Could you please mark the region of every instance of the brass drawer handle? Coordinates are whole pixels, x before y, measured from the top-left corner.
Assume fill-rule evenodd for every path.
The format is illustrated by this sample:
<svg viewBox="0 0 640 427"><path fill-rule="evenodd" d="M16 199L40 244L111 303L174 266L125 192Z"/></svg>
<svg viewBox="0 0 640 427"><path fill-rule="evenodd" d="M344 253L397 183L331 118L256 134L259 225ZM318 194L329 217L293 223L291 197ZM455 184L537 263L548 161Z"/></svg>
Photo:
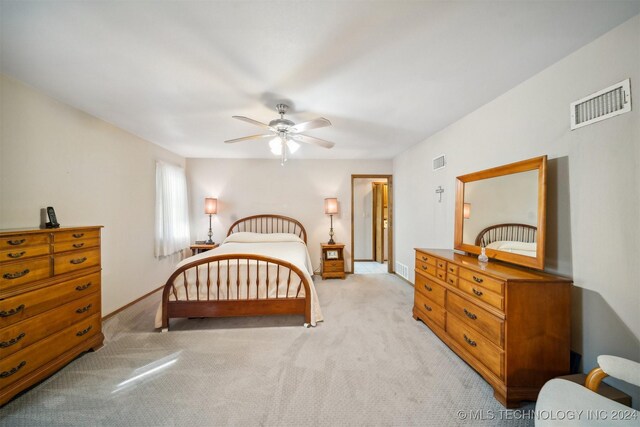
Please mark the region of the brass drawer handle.
<svg viewBox="0 0 640 427"><path fill-rule="evenodd" d="M71 245L75 248L79 248L83 247L85 243L79 243Z"/></svg>
<svg viewBox="0 0 640 427"><path fill-rule="evenodd" d="M470 312L465 308L463 310L466 316L471 319L476 321L477 317L478 316Z"/></svg>
<svg viewBox="0 0 640 427"><path fill-rule="evenodd" d="M478 290L474 288L472 288L472 290L475 295L479 296L479 297L483 295L483 292Z"/></svg>
<svg viewBox="0 0 640 427"><path fill-rule="evenodd" d="M23 332L16 336L18 337L13 338L8 341L0 342L0 348L7 348L17 343L27 335Z"/></svg>
<svg viewBox="0 0 640 427"><path fill-rule="evenodd" d="M423 261L427 261L428 259L428 257L424 256L421 257Z"/></svg>
<svg viewBox="0 0 640 427"><path fill-rule="evenodd" d="M80 308L76 310L76 313L81 314L87 312L92 306L92 304L88 304L87 306Z"/></svg>
<svg viewBox="0 0 640 427"><path fill-rule="evenodd" d="M92 328L92 326L88 326L87 328L83 330L76 333L76 336L80 337L88 333Z"/></svg>
<svg viewBox="0 0 640 427"><path fill-rule="evenodd" d="M475 276L473 276L473 280L477 283L482 283L483 281L483 279L481 278L479 278Z"/></svg>
<svg viewBox="0 0 640 427"><path fill-rule="evenodd" d="M81 257L83 258L74 259L70 260L70 263L75 265L80 264L86 261L87 259L87 257Z"/></svg>
<svg viewBox="0 0 640 427"><path fill-rule="evenodd" d="M30 270L28 269L22 270L24 271L13 273L5 273L3 276L3 278L10 280L19 278L24 276L30 272Z"/></svg>
<svg viewBox="0 0 640 427"><path fill-rule="evenodd" d="M449 266L449 270L448 268L449 272L453 273L454 272L454 268L450 267Z"/></svg>
<svg viewBox="0 0 640 427"><path fill-rule="evenodd" d="M420 266L422 267L422 269L426 271L427 269L428 271L428 266L424 265Z"/></svg>
<svg viewBox="0 0 640 427"><path fill-rule="evenodd" d="M93 284L90 282L87 283L83 285L80 285L75 288L77 291L81 291L85 290L91 286Z"/></svg>
<svg viewBox="0 0 640 427"><path fill-rule="evenodd" d="M450 284L454 284L455 283L455 279L453 278L449 278L448 281Z"/></svg>
<svg viewBox="0 0 640 427"><path fill-rule="evenodd" d="M84 236L84 233L78 233L71 235L75 238L80 238Z"/></svg>
<svg viewBox="0 0 640 427"><path fill-rule="evenodd" d="M22 252L16 253L8 253L7 255L9 258L16 259L21 257L27 252L23 251Z"/></svg>
<svg viewBox="0 0 640 427"><path fill-rule="evenodd" d="M427 291L431 292L432 290L433 289L429 286L425 284L424 287Z"/></svg>
<svg viewBox="0 0 640 427"><path fill-rule="evenodd" d="M433 311L431 310L433 309L429 306L425 304L423 304L424 308L429 312Z"/></svg>
<svg viewBox="0 0 640 427"><path fill-rule="evenodd" d="M23 304L22 304L17 307L8 311L0 311L0 317L8 317L17 314L25 309L25 305Z"/></svg>
<svg viewBox="0 0 640 427"><path fill-rule="evenodd" d="M470 339L464 333L464 339L470 346L475 347L477 346L477 343L474 341Z"/></svg>
<svg viewBox="0 0 640 427"><path fill-rule="evenodd" d="M21 244L25 242L27 240L25 239L21 239L19 240L9 240L8 243L9 245L16 246Z"/></svg>
<svg viewBox="0 0 640 427"><path fill-rule="evenodd" d="M0 378L6 378L16 373L22 368L26 365L26 361L22 361L19 365L15 367L8 371L4 371L0 373Z"/></svg>

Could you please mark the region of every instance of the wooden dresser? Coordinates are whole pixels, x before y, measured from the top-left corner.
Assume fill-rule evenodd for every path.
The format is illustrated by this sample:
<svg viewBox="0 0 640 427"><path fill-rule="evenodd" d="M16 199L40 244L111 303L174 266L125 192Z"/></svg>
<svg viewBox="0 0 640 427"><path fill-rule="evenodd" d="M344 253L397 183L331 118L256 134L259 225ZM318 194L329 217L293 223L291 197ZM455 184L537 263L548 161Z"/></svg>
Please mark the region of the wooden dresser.
<svg viewBox="0 0 640 427"><path fill-rule="evenodd" d="M44 230L40 229L0 231L0 405L4 404L21 391L33 385L55 372L83 352L101 347L104 339L101 329L101 271L100 238L101 226Z"/></svg>
<svg viewBox="0 0 640 427"><path fill-rule="evenodd" d="M457 254L450 250L416 249L415 274L414 318L421 320L446 344L481 375L494 389L494 397L507 407L515 407L522 400L536 400L538 392L547 380L569 373L570 347L570 306L571 280L557 276L516 267L497 262L479 263L476 257Z"/></svg>

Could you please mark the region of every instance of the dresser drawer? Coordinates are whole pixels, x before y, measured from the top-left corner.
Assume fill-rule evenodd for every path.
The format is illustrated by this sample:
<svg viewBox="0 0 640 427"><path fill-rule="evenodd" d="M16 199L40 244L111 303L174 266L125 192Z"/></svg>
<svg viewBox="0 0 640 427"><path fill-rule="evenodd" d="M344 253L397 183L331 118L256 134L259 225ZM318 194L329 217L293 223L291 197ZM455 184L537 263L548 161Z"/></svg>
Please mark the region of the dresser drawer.
<svg viewBox="0 0 640 427"><path fill-rule="evenodd" d="M322 271L329 272L343 272L344 270L344 261L324 261L324 270Z"/></svg>
<svg viewBox="0 0 640 427"><path fill-rule="evenodd" d="M5 358L0 359L0 389L16 381L50 361L81 343L101 331L101 322L100 313L79 322L15 353Z"/></svg>
<svg viewBox="0 0 640 427"><path fill-rule="evenodd" d="M504 293L504 282L487 276L482 274L462 268L460 268L459 273L460 278L462 278L470 282L481 286L498 294L503 295Z"/></svg>
<svg viewBox="0 0 640 427"><path fill-rule="evenodd" d="M458 278L457 276L453 274L447 273L446 278L446 283L452 286L456 287L458 284Z"/></svg>
<svg viewBox="0 0 640 427"><path fill-rule="evenodd" d="M18 322L39 314L68 302L100 291L100 273L94 273L92 274L43 288L4 299L0 299L0 329Z"/></svg>
<svg viewBox="0 0 640 427"><path fill-rule="evenodd" d="M49 233L37 233L35 234L13 235L7 236L3 236L0 240L0 251L11 249L15 249L29 246L40 245L49 245Z"/></svg>
<svg viewBox="0 0 640 427"><path fill-rule="evenodd" d="M417 274L415 277L415 287L416 291L421 293L442 307L444 307L445 303L445 299L446 289L442 286L429 280L423 276Z"/></svg>
<svg viewBox="0 0 640 427"><path fill-rule="evenodd" d="M100 265L100 251L99 247L94 249L77 251L60 254L54 257L54 274L57 275L90 267Z"/></svg>
<svg viewBox="0 0 640 427"><path fill-rule="evenodd" d="M417 272L418 271L422 273L432 275L430 276L436 277L436 266L434 265L425 263L420 261L416 259L416 264L415 268Z"/></svg>
<svg viewBox="0 0 640 427"><path fill-rule="evenodd" d="M450 337L454 339L461 347L470 353L479 361L499 377L503 378L503 369L504 352L497 347L474 329L467 326L455 316L448 316L446 330Z"/></svg>
<svg viewBox="0 0 640 427"><path fill-rule="evenodd" d="M447 296L446 308L450 315L453 314L457 316L466 324L472 327L481 333L499 347L504 348L504 321L486 311L478 306L451 292Z"/></svg>
<svg viewBox="0 0 640 427"><path fill-rule="evenodd" d="M423 313L438 326L443 329L445 328L445 322L446 314L445 309L437 304L433 301L426 297L420 292L416 290L414 294L414 307Z"/></svg>
<svg viewBox="0 0 640 427"><path fill-rule="evenodd" d="M6 250L0 251L0 263L25 259L49 254L49 245L37 245L33 246L28 246Z"/></svg>
<svg viewBox="0 0 640 427"><path fill-rule="evenodd" d="M100 229L92 229L90 230L75 230L71 231L59 232L54 234L54 244L67 241L74 241L98 238L100 237Z"/></svg>
<svg viewBox="0 0 640 427"><path fill-rule="evenodd" d="M6 328L0 329L0 359L16 352L50 335L90 316L100 312L100 293L94 293L82 298L75 300L42 314L14 324Z"/></svg>
<svg viewBox="0 0 640 427"><path fill-rule="evenodd" d="M431 265L435 267L436 265L436 258L431 256L432 255L427 255L421 252L416 252L416 260L423 263Z"/></svg>
<svg viewBox="0 0 640 427"><path fill-rule="evenodd" d="M450 263L448 263L447 266L447 274L450 275L455 275L457 276L459 271L459 267L457 265Z"/></svg>
<svg viewBox="0 0 640 427"><path fill-rule="evenodd" d="M51 269L50 258L48 255L20 261L4 263L0 264L0 289L6 289L27 283L50 277Z"/></svg>
<svg viewBox="0 0 640 427"><path fill-rule="evenodd" d="M445 269L446 271L446 261L440 259L436 259L436 264L437 268L444 271Z"/></svg>
<svg viewBox="0 0 640 427"><path fill-rule="evenodd" d="M493 306L501 310L504 310L503 298L499 295L481 286L472 283L467 281L460 278L458 282L458 288L462 290L468 294Z"/></svg>
<svg viewBox="0 0 640 427"><path fill-rule="evenodd" d="M436 271L436 277L441 280L444 281L446 281L446 271L443 269L439 269L439 267Z"/></svg>
<svg viewBox="0 0 640 427"><path fill-rule="evenodd" d="M89 239L81 239L73 241L66 241L54 244L54 252L57 253L88 248L100 246L100 238L91 238Z"/></svg>

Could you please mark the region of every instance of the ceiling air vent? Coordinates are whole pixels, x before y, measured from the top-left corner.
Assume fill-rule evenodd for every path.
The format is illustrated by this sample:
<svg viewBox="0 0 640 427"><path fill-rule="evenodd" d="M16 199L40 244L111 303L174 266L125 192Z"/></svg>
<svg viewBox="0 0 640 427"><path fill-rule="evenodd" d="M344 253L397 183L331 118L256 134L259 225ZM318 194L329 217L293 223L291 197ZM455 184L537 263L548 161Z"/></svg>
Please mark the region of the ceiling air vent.
<svg viewBox="0 0 640 427"><path fill-rule="evenodd" d="M627 79L579 100L571 104L571 130L622 114L631 111L631 103L630 80Z"/></svg>
<svg viewBox="0 0 640 427"><path fill-rule="evenodd" d="M446 165L445 156L444 154L442 155L437 157L433 159L433 169L434 171L437 170L444 168Z"/></svg>

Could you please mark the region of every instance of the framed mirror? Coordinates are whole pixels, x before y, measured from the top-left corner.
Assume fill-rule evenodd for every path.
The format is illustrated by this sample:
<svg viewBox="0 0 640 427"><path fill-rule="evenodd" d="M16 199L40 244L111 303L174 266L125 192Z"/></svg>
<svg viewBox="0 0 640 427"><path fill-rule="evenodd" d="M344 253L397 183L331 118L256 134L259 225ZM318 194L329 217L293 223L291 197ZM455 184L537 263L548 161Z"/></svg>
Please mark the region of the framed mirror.
<svg viewBox="0 0 640 427"><path fill-rule="evenodd" d="M486 254L489 258L542 270L544 269L546 209L546 172L547 156L542 156L457 177L456 195L454 249L480 255L481 247L485 247Z"/></svg>

